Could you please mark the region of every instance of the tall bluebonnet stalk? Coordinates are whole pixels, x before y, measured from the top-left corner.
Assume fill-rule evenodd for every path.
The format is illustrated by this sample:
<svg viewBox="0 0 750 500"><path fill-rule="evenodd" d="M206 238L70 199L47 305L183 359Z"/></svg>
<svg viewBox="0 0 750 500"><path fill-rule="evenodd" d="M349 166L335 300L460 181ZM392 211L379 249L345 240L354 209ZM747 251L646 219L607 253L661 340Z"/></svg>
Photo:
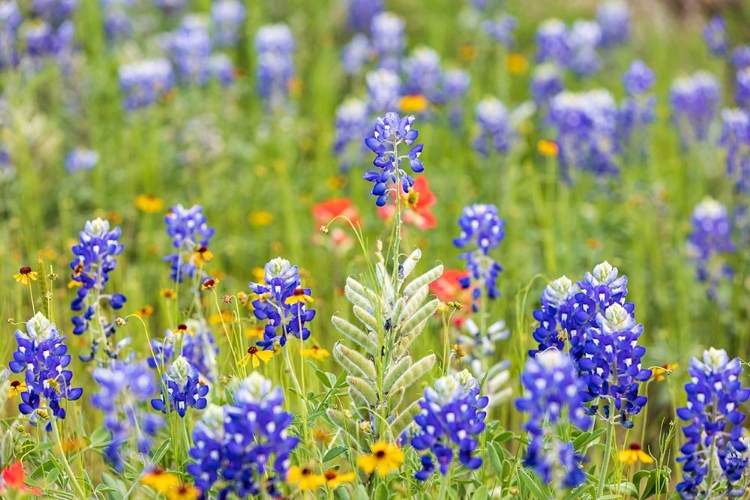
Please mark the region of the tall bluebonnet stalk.
<svg viewBox="0 0 750 500"><path fill-rule="evenodd" d="M537 62L553 62L562 67L566 66L570 51L567 32L567 28L564 22L558 19L549 19L539 24L535 37L537 46L536 58Z"/></svg>
<svg viewBox="0 0 750 500"><path fill-rule="evenodd" d="M480 395L480 387L478 381L466 369L460 373L443 377L435 381L434 385L425 389L424 399L419 402L422 412L413 418L418 429L411 438L411 444L418 451L430 451L421 457L422 469L414 476L422 482L431 477L437 467L444 477L455 460L468 469L475 470L482 466L482 458L474 453L478 445L478 437L485 429L486 412L480 411L488 405L488 398Z"/></svg>
<svg viewBox="0 0 750 500"><path fill-rule="evenodd" d="M568 46L570 50L570 58L568 62L568 68L572 70L577 76L582 77L590 76L595 73L600 69L601 63L597 49L601 42L602 38L602 31L600 26L596 21L578 20L573 23L568 35Z"/></svg>
<svg viewBox="0 0 750 500"><path fill-rule="evenodd" d="M134 6L133 0L101 0L101 4L105 33L108 43L116 42L127 37L132 31L132 22L127 8Z"/></svg>
<svg viewBox="0 0 750 500"><path fill-rule="evenodd" d="M511 124L509 112L503 103L494 97L484 99L477 104L476 109L476 119L478 131L473 143L474 148L483 155L488 155L493 150L498 153L504 155L509 153L515 139L516 135Z"/></svg>
<svg viewBox="0 0 750 500"><path fill-rule="evenodd" d="M549 348L562 350L567 346L585 387L580 396L590 414L597 414L609 424L620 424L629 429L633 426L632 417L640 412L647 401L647 397L638 395L640 384L649 379L652 371L641 368L641 361L646 349L638 344L644 326L635 323L634 304L626 302L627 290L627 276L618 276L618 270L605 261L595 267L592 273L586 273L584 279L576 283L564 276L550 283L542 294L542 308L534 312L534 318L540 323L532 335L539 344L537 350L530 351L531 357Z"/></svg>
<svg viewBox="0 0 750 500"><path fill-rule="evenodd" d="M507 400L513 390L505 386L511 376L508 370L510 364L508 360L496 362L497 342L508 339L510 335L510 331L503 320L499 320L488 326L486 331L482 331L472 318L467 318L463 323L462 327L463 333L457 339L458 344L463 348L469 349L462 361L469 366L471 373L479 380L483 381L482 391L488 399L487 408L492 408Z"/></svg>
<svg viewBox="0 0 750 500"><path fill-rule="evenodd" d="M556 95L564 90L564 84L562 78L562 72L557 64L551 63L543 63L536 66L532 74L530 88L533 100L539 106L543 106L545 110L549 105L550 100Z"/></svg>
<svg viewBox="0 0 750 500"><path fill-rule="evenodd" d="M289 457L299 443L299 438L287 435L293 419L292 414L283 410L284 396L280 388L274 388L271 382L254 371L250 376L240 382L229 402L221 407L213 405L208 407L192 432L193 446L190 450L190 456L196 461L187 467L188 473L194 477L196 486L205 492L217 487L221 499L233 493L240 498L264 494L276 497L276 486L279 480L284 480L289 467Z"/></svg>
<svg viewBox="0 0 750 500"><path fill-rule="evenodd" d="M750 399L750 389L744 387L740 379L743 372L741 361L737 358L730 360L725 350L710 349L704 352L702 361L692 357L688 371L692 380L685 385L687 405L677 410L677 416L689 424L682 428L686 440L680 450L682 454L676 461L683 463L683 481L677 485L676 489L682 499L711 499L721 497L741 497L746 493L739 483L747 468L748 461L747 446L743 437L744 429L742 425L746 415L741 410L739 406Z"/></svg>
<svg viewBox="0 0 750 500"><path fill-rule="evenodd" d="M17 345L13 358L9 365L10 370L15 373L23 373L26 386L26 390L22 392L19 410L23 415L27 415L33 424L45 423L45 429L51 432L55 419L65 419L66 415L65 402L78 400L83 395L83 389L71 387L73 374L68 368L72 357L67 352L66 339L57 328L55 324L50 322L40 311L25 324L25 332L17 329L14 335Z"/></svg>
<svg viewBox="0 0 750 500"><path fill-rule="evenodd" d="M733 182L736 191L741 194L746 195L750 194L750 111L739 109L726 109L722 111L722 128L718 144L725 150L726 174Z"/></svg>
<svg viewBox="0 0 750 500"><path fill-rule="evenodd" d="M735 100L738 105L747 109L750 109L750 67L747 67L737 70L735 82Z"/></svg>
<svg viewBox="0 0 750 500"><path fill-rule="evenodd" d="M632 151L637 147L639 155L646 155L646 126L655 120L655 112L656 100L654 96L648 94L655 82L655 74L647 65L639 60L632 62L628 70L623 76L623 82L627 92L627 96L618 110L618 135L623 148Z"/></svg>
<svg viewBox="0 0 750 500"><path fill-rule="evenodd" d="M372 113L380 113L385 109L397 109L401 95L401 83L399 75L395 71L385 68L380 68L368 73L365 78L367 87L369 111Z"/></svg>
<svg viewBox="0 0 750 500"><path fill-rule="evenodd" d="M196 369L200 376L212 382L218 380L218 371L217 358L219 350L216 344L212 331L203 320L193 319L188 319L181 329L168 329L163 339L151 339L151 348L154 355L147 360L150 368L164 370L176 357L183 356Z"/></svg>
<svg viewBox="0 0 750 500"><path fill-rule="evenodd" d="M505 14L495 19L485 19L481 25L484 32L498 43L507 49L512 48L515 44L514 30L515 30L518 23L516 18L513 16Z"/></svg>
<svg viewBox="0 0 750 500"><path fill-rule="evenodd" d="M335 118L335 133L333 149L334 154L339 158L339 167L342 172L348 172L352 164L364 156L365 147L360 138L366 133L369 125L367 104L360 100L351 98L346 100L337 108Z"/></svg>
<svg viewBox="0 0 750 500"><path fill-rule="evenodd" d="M713 199L706 197L695 209L691 218L692 230L688 242L688 253L690 258L696 266L696 275L698 280L707 284L707 293L710 298L716 298L718 284L723 279L729 278L734 274L725 259L725 255L735 251L735 246L732 241L732 223L725 206Z"/></svg>
<svg viewBox="0 0 750 500"><path fill-rule="evenodd" d="M600 46L604 48L611 48L628 42L631 32L631 13L627 2L623 0L609 0L599 4L596 13L596 20L601 28L601 35Z"/></svg>
<svg viewBox="0 0 750 500"><path fill-rule="evenodd" d="M120 91L123 95L123 107L129 111L150 107L175 86L175 76L170 62L164 58L136 62L121 66L118 71Z"/></svg>
<svg viewBox="0 0 750 500"><path fill-rule="evenodd" d="M261 27L255 37L255 47L257 59L256 82L258 93L263 100L267 107L274 108L285 105L288 99L290 82L295 73L293 57L295 42L291 31L286 24L275 24Z"/></svg>
<svg viewBox="0 0 750 500"><path fill-rule="evenodd" d="M344 71L347 75L356 75L360 73L371 57L371 46L367 37L361 33L357 33L352 38L342 49L342 64Z"/></svg>
<svg viewBox="0 0 750 500"><path fill-rule="evenodd" d="M404 89L404 94L416 94L424 96L432 103L439 103L443 101L444 74L441 65L439 54L434 50L428 47L417 47L411 54L411 56L404 61L403 67L406 78Z"/></svg>
<svg viewBox="0 0 750 500"><path fill-rule="evenodd" d="M725 23L722 17L716 16L709 20L704 27L703 32L703 39L710 52L714 55L723 57L723 56L727 55L730 43Z"/></svg>
<svg viewBox="0 0 750 500"><path fill-rule="evenodd" d="M475 204L464 208L463 213L458 222L461 232L458 238L454 238L454 245L459 248L465 248L469 245L474 247L463 253L458 257L466 261L466 267L470 274L459 281L462 288L471 290L473 302L471 307L475 313L482 307L486 312L488 305L486 301L498 298L500 294L497 284L497 278L503 267L489 255L491 251L497 248L505 235L505 221L499 217L498 210L495 205Z"/></svg>
<svg viewBox="0 0 750 500"><path fill-rule="evenodd" d="M448 112L449 120L452 126L458 128L463 123L464 111L464 99L468 91L471 84L471 79L468 72L461 70L453 69L445 72L444 91L444 96Z"/></svg>
<svg viewBox="0 0 750 500"><path fill-rule="evenodd" d="M214 233L214 228L209 227L201 206L195 205L186 210L181 204L172 207L164 218L166 226L167 235L172 238L172 244L176 252L165 257L165 261L171 263L171 273L170 277L173 281L182 282L186 276L192 278L196 276L202 276L201 268L204 262L210 260L210 254L208 248L210 240Z"/></svg>
<svg viewBox="0 0 750 500"><path fill-rule="evenodd" d="M116 257L122 253L124 247L119 241L121 230L118 226L111 230L108 221L98 218L85 223L84 230L79 233L79 243L72 247L74 258L69 265L72 272L69 287L79 287L75 298L71 303L71 310L75 312L83 311L80 316L73 316L72 321L74 326L73 333L77 336L89 331L92 339L91 355L81 356L82 360L91 360L101 346L110 358L117 358L118 352L109 345L108 340L115 332L116 327L115 318L107 318L103 309L106 304L114 310L120 310L127 300L123 294L103 294L110 274L116 268Z"/></svg>
<svg viewBox="0 0 750 500"><path fill-rule="evenodd" d="M313 301L310 288L302 288L298 267L291 265L289 261L279 257L271 260L265 265L264 281L260 283L250 283L250 288L258 297L252 302L253 313L257 319L265 323L263 339L256 343L265 350L273 350L276 346L285 347L289 335L295 337L302 341L307 340L311 334L307 324L314 319L316 312L310 305Z"/></svg>
<svg viewBox="0 0 750 500"><path fill-rule="evenodd" d="M670 104L672 119L679 133L682 146L686 148L696 142L702 142L708 139L711 126L716 116L721 97L721 90L718 80L711 74L704 72L697 72L688 77L682 77L675 80L670 91Z"/></svg>
<svg viewBox="0 0 750 500"><path fill-rule="evenodd" d="M383 11L384 7L382 0L347 0L347 15L348 25L351 30L357 32L367 32L370 28L372 19Z"/></svg>
<svg viewBox="0 0 750 500"><path fill-rule="evenodd" d="M163 418L145 409L144 406L158 390L153 374L144 363L129 363L115 362L104 368L96 368L93 372L94 381L99 385L99 391L91 396L92 406L104 413L104 428L110 432L111 440L103 450L105 458L117 472L122 472L125 465L122 448L132 440L139 453L146 455L150 452L155 435L164 423Z"/></svg>
<svg viewBox="0 0 750 500"><path fill-rule="evenodd" d="M99 155L96 151L80 148L78 148L71 151L65 158L65 168L70 173L81 171L87 171L92 169L99 161Z"/></svg>
<svg viewBox="0 0 750 500"><path fill-rule="evenodd" d="M151 406L156 410L166 414L176 410L180 418L185 418L188 408L192 407L199 410L205 409L207 404L206 397L209 391L209 387L204 381L200 379L200 375L193 365L183 356L178 356L168 367L162 375L161 388L161 394L159 398L151 399Z"/></svg>
<svg viewBox="0 0 750 500"><path fill-rule="evenodd" d="M378 58L378 66L393 71L398 71L401 65L400 60L403 51L405 47L405 23L403 19L391 12L380 12L372 18L370 30L371 30L371 40L373 49Z"/></svg>
<svg viewBox="0 0 750 500"><path fill-rule="evenodd" d="M739 45L735 47L729 59L730 63L734 66L735 70L740 70L745 68L750 67L750 45Z"/></svg>
<svg viewBox="0 0 750 500"><path fill-rule="evenodd" d="M213 30L212 37L213 43L219 47L230 47L236 45L240 36L240 30L243 24L246 14L246 10L243 4L240 0L216 0L211 7L211 18Z"/></svg>
<svg viewBox="0 0 750 500"><path fill-rule="evenodd" d="M524 465L532 468L547 483L555 483L562 488L573 488L585 482L586 475L582 468L585 458L575 450L573 443L564 438L570 434L566 428L572 425L583 431L589 427L591 418L587 413L579 394L585 392L585 383L580 379L575 365L569 356L552 347L529 359L521 375L521 382L524 388L524 396L516 400L516 408L520 411L528 414L528 419L523 428L529 433L530 439L524 459Z"/></svg>

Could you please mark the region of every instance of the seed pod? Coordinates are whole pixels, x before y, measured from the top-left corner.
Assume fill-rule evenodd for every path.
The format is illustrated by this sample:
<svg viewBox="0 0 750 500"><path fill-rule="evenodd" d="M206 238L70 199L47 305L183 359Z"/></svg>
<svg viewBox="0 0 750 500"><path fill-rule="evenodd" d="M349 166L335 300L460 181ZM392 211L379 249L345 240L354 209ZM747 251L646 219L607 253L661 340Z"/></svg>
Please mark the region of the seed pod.
<svg viewBox="0 0 750 500"><path fill-rule="evenodd" d="M358 390L364 398L369 406L374 407L378 402L378 397L373 387L373 384L361 378L352 376L348 376L346 379L348 384Z"/></svg>
<svg viewBox="0 0 750 500"><path fill-rule="evenodd" d="M408 296L413 294L417 290L423 286L428 284L438 279L443 273L444 266L441 263L415 279L404 289L403 294Z"/></svg>
<svg viewBox="0 0 750 500"><path fill-rule="evenodd" d="M333 349L334 358L351 374L365 377L370 380L375 380L377 376L374 364L357 351L350 349L338 342Z"/></svg>
<svg viewBox="0 0 750 500"><path fill-rule="evenodd" d="M417 401L414 401L402 412L397 416L391 424L390 428L392 435L396 437L400 436L409 424L413 421L414 417L420 413L421 409Z"/></svg>
<svg viewBox="0 0 750 500"><path fill-rule="evenodd" d="M406 389L432 369L436 361L436 357L434 354L430 354L410 366L396 381L393 385L393 389L394 391L402 387Z"/></svg>
<svg viewBox="0 0 750 500"><path fill-rule="evenodd" d="M393 413L399 406L402 402L405 394L405 389L402 387L392 393L388 397L388 407L390 412Z"/></svg>
<svg viewBox="0 0 750 500"><path fill-rule="evenodd" d="M383 383L383 391L387 393L391 392L394 384L398 378L412 365L412 358L409 356L404 356L394 364L391 364L386 371Z"/></svg>
<svg viewBox="0 0 750 500"><path fill-rule="evenodd" d="M440 302L437 298L431 301L426 303L400 325L399 330L399 334L404 335L412 333L413 328L431 316L436 312Z"/></svg>
<svg viewBox="0 0 750 500"><path fill-rule="evenodd" d="M353 444L360 450L364 449L359 431L356 424L353 420L348 418L339 410L327 409L326 413L330 422L343 430L350 437Z"/></svg>
<svg viewBox="0 0 750 500"><path fill-rule="evenodd" d="M417 248L405 259L402 265L403 267L403 278L400 278L403 280L407 278L415 268L422 256L421 250Z"/></svg>
<svg viewBox="0 0 750 500"><path fill-rule="evenodd" d="M396 317L397 317L397 323L400 324L407 318L414 314L427 296L430 288L426 285L419 289L406 300L403 307Z"/></svg>
<svg viewBox="0 0 750 500"><path fill-rule="evenodd" d="M370 355L375 356L377 352L377 343L372 342L368 335L358 327L338 316L332 316L332 322L335 328L353 342L364 348Z"/></svg>
<svg viewBox="0 0 750 500"><path fill-rule="evenodd" d="M353 311L356 317L370 330L377 331L378 329L378 322L374 315L358 306L353 306Z"/></svg>

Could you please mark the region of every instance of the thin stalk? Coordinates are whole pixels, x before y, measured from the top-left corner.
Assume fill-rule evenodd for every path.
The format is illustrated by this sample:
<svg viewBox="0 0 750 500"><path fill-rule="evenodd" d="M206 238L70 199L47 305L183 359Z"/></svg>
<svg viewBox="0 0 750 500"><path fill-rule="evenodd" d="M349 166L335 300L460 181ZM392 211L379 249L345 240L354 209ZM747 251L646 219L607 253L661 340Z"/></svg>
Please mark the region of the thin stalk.
<svg viewBox="0 0 750 500"><path fill-rule="evenodd" d="M606 442L602 464L599 479L597 486L597 498L599 498L603 495L605 482L609 464L614 435L614 426L610 420L607 421L606 438Z"/></svg>
<svg viewBox="0 0 750 500"><path fill-rule="evenodd" d="M56 420L52 426L56 444L57 444L61 457L62 465L69 477L70 482L76 496L82 500L86 500L86 495L80 485L70 465L63 447L58 427Z"/></svg>

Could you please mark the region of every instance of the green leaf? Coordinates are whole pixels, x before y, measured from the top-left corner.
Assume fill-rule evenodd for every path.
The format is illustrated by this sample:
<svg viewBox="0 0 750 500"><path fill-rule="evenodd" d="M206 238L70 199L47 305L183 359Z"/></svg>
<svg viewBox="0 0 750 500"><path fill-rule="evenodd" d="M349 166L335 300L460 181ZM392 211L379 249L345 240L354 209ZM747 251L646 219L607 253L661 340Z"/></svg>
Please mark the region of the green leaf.
<svg viewBox="0 0 750 500"><path fill-rule="evenodd" d="M581 451L590 444L595 441L605 432L605 428L601 428L590 432L583 432L578 436L574 439L573 443L574 447L577 451Z"/></svg>
<svg viewBox="0 0 750 500"><path fill-rule="evenodd" d="M642 500L657 494L667 494L667 486L669 483L669 474L665 470L655 469L650 471L646 485L639 499ZM657 486L657 481L658 483L658 489Z"/></svg>
<svg viewBox="0 0 750 500"><path fill-rule="evenodd" d="M487 500L489 496L486 486L483 485L478 488L475 491L472 497L473 500Z"/></svg>
<svg viewBox="0 0 750 500"><path fill-rule="evenodd" d="M549 495L545 495L542 490L535 481L528 473L525 469L519 467L518 471L518 475L519 481L533 498L540 500L548 500Z"/></svg>
<svg viewBox="0 0 750 500"><path fill-rule="evenodd" d="M494 471L497 475L502 477L503 473L503 465L502 461L500 457L500 451L496 448L500 446L495 443L489 443L488 450L489 460L492 467Z"/></svg>
<svg viewBox="0 0 750 500"><path fill-rule="evenodd" d="M337 457L348 450L348 447L344 446L334 446L326 452L323 458L323 462L327 462Z"/></svg>
<svg viewBox="0 0 750 500"><path fill-rule="evenodd" d="M36 469L30 474L30 479L35 481L41 479L55 469L59 469L59 465L54 459L50 459L43 463Z"/></svg>
<svg viewBox="0 0 750 500"><path fill-rule="evenodd" d="M90 437L90 447L93 449L102 449L111 442L111 437L110 432L102 427L100 427L93 432Z"/></svg>
<svg viewBox="0 0 750 500"><path fill-rule="evenodd" d="M158 464L165 454L170 447L172 439L168 437L157 449L153 454L151 461L154 464Z"/></svg>
<svg viewBox="0 0 750 500"><path fill-rule="evenodd" d="M366 490L362 484L359 484L354 490L354 500L370 500Z"/></svg>
<svg viewBox="0 0 750 500"><path fill-rule="evenodd" d="M513 432L509 431L504 431L491 440L493 441L492 442L499 444L500 444L507 441L513 437Z"/></svg>
<svg viewBox="0 0 750 500"><path fill-rule="evenodd" d="M320 370L317 370L314 372L316 377L321 383L325 388L330 389L331 385L330 381L328 377L325 373Z"/></svg>
<svg viewBox="0 0 750 500"><path fill-rule="evenodd" d="M112 488L118 492L122 496L119 498L124 498L127 493L127 489L122 481L113 477L106 472L102 472L102 480L108 487Z"/></svg>
<svg viewBox="0 0 750 500"><path fill-rule="evenodd" d="M376 489L374 497L375 500L388 500L389 496L389 492L388 488L385 484L381 482Z"/></svg>

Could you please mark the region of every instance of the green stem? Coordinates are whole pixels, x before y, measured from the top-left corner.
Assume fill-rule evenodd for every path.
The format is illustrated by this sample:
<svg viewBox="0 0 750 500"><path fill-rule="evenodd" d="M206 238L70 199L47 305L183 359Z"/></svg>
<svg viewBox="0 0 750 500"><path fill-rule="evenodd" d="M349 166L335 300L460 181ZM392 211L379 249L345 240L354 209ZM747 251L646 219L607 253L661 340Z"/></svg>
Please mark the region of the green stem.
<svg viewBox="0 0 750 500"><path fill-rule="evenodd" d="M606 439L606 443L604 453L599 479L597 486L597 498L599 498L603 495L605 482L608 470L612 445L614 436L614 426L611 421L607 420Z"/></svg>
<svg viewBox="0 0 750 500"><path fill-rule="evenodd" d="M307 416L308 410L305 395L296 375L291 359L290 355L287 348L283 348L285 363L296 392L297 392L302 401L302 406L300 416L300 424L302 427L303 438L305 445L304 446L308 459L311 455L308 448L309 442Z"/></svg>
<svg viewBox="0 0 750 500"><path fill-rule="evenodd" d="M448 472L442 479L441 487L439 493L438 500L445 500L447 497L449 483L451 482L451 475L452 469L448 467Z"/></svg>
<svg viewBox="0 0 750 500"><path fill-rule="evenodd" d="M58 427L57 422L54 422L52 426L56 443L60 453L63 466L69 477L69 479L76 496L82 500L86 500L86 496L70 466L63 446Z"/></svg>

